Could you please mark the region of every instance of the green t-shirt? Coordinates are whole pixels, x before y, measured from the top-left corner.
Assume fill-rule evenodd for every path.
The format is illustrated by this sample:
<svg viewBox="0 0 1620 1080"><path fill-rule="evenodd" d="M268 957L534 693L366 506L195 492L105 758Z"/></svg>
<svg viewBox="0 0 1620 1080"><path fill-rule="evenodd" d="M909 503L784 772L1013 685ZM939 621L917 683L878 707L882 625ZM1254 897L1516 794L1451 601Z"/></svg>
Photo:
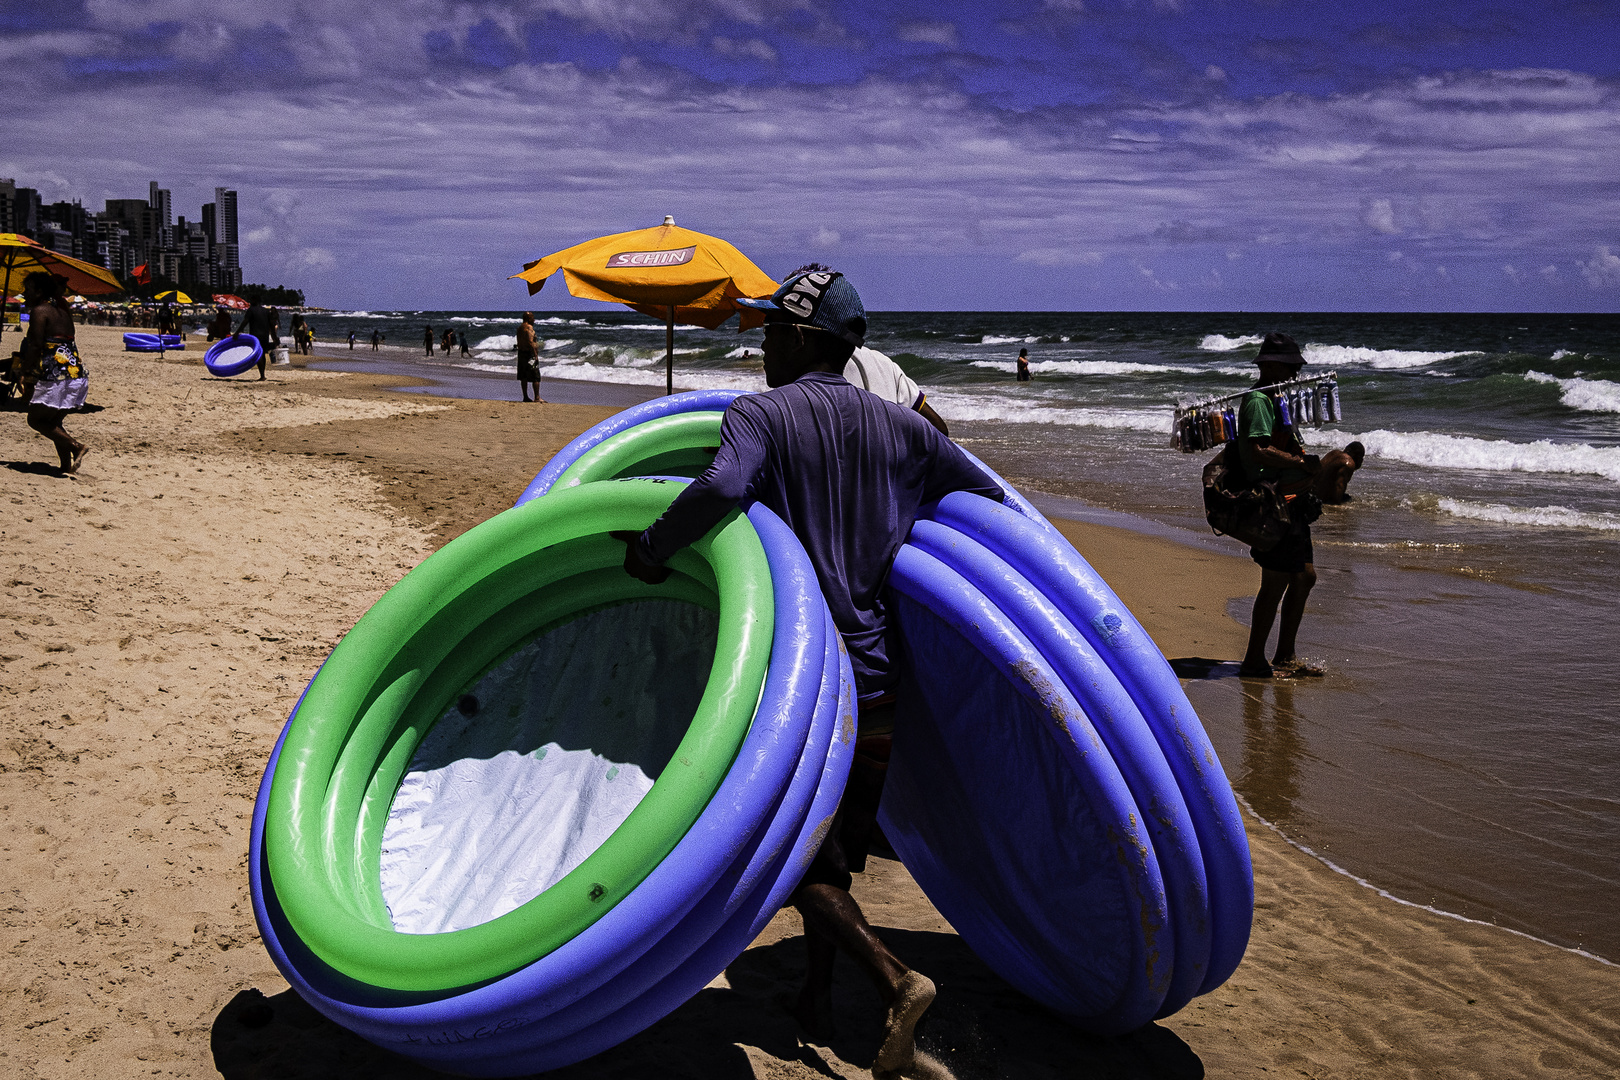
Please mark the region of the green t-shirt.
<svg viewBox="0 0 1620 1080"><path fill-rule="evenodd" d="M1258 460L1247 440L1270 438L1274 433L1285 432L1276 403L1267 393L1257 390L1251 392L1243 399L1238 416L1239 444L1240 459L1248 476L1256 481L1265 480L1275 481L1284 485L1305 480L1309 476L1303 469L1296 467L1280 468L1262 465Z"/></svg>

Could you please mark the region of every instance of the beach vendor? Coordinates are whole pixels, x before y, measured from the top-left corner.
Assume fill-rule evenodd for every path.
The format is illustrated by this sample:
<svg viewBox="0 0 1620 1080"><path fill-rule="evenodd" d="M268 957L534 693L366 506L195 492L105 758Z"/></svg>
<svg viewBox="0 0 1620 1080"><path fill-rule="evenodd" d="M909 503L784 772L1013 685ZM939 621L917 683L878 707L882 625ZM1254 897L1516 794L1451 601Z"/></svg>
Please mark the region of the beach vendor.
<svg viewBox="0 0 1620 1080"><path fill-rule="evenodd" d="M532 382L534 403L546 403L540 396L540 379L539 350L532 312L525 312L517 334L517 374L523 401L530 402L529 389Z"/></svg>
<svg viewBox="0 0 1620 1080"><path fill-rule="evenodd" d="M88 375L76 348L74 323L66 296L67 279L44 271L29 274L24 281L24 305L30 312L29 327L22 348L24 371L34 378L26 419L30 428L53 441L58 452L61 470L66 475L77 474L88 448L64 430L63 417L82 406L87 395Z"/></svg>
<svg viewBox="0 0 1620 1080"><path fill-rule="evenodd" d="M1317 579L1309 525L1296 519L1279 544L1266 551L1251 548L1251 557L1262 569L1261 585L1254 604L1248 647L1239 672L1244 677L1269 678L1275 675L1322 675L1321 669L1304 664L1296 655L1296 637L1308 596ZM1274 481L1279 495L1292 499L1309 492L1320 463L1316 456L1307 454L1291 426L1283 424L1277 404L1263 388L1293 380L1305 363L1298 344L1287 334L1272 332L1264 336L1255 362L1260 370L1256 387L1243 398L1238 417L1238 448L1244 471L1251 482ZM1265 658L1266 644L1280 605L1281 617L1276 649L1269 664Z"/></svg>
<svg viewBox="0 0 1620 1080"><path fill-rule="evenodd" d="M259 381L264 381L266 377L266 365L273 350L279 343L279 315L263 305L262 300L255 296L236 329L236 333L246 333L257 339L262 349L258 362Z"/></svg>
<svg viewBox="0 0 1620 1080"><path fill-rule="evenodd" d="M961 489L1000 500L1001 488L917 412L851 385L841 374L866 334L865 310L855 289L839 272L817 270L792 274L770 298L742 303L765 311L764 368L769 392L738 397L723 415L720 447L711 467L684 490L663 516L642 534L627 534L626 572L650 584L665 580L667 558L705 534L744 498L756 499L781 517L804 544L852 662L860 706L855 761L838 814L791 901L803 918L809 959L807 980L794 1012L811 1036L826 1039L831 1026L833 960L840 949L858 962L877 989L886 1009L884 1041L873 1066L874 1075L948 1076L941 1065L915 1050L914 1027L935 997L932 980L906 967L874 933L849 893L853 872L863 871L887 764L899 651L891 639L885 585L894 557L908 535L920 505Z"/></svg>

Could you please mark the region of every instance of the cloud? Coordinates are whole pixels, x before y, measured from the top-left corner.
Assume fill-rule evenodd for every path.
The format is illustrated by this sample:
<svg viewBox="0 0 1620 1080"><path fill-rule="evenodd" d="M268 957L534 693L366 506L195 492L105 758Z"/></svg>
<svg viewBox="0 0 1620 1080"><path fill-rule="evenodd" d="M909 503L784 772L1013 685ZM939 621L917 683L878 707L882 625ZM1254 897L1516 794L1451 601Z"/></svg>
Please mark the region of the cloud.
<svg viewBox="0 0 1620 1080"><path fill-rule="evenodd" d="M958 44L957 28L952 22L941 20L916 20L902 22L896 25L895 32L898 39L906 42L936 45L948 49L955 49Z"/></svg>
<svg viewBox="0 0 1620 1080"><path fill-rule="evenodd" d="M724 56L740 59L754 59L769 64L775 64L778 58L777 50L763 40L756 38L738 40L717 36L711 39L710 49Z"/></svg>
<svg viewBox="0 0 1620 1080"><path fill-rule="evenodd" d="M290 273L296 274L301 272L325 270L336 266L337 260L334 254L325 248L310 247L296 250L286 259L285 268Z"/></svg>
<svg viewBox="0 0 1620 1080"><path fill-rule="evenodd" d="M1516 284L1522 284L1526 279L1526 275L1524 271L1517 268L1511 264L1504 264L1501 269L1504 276L1510 281Z"/></svg>
<svg viewBox="0 0 1620 1080"><path fill-rule="evenodd" d="M0 176L67 178L54 197L144 197L148 178L162 179L189 218L219 184L239 189L247 258L274 268L320 249L336 262L301 272L380 302L506 297L504 276L537 255L612 229L655 223L665 214L732 240L768 269L787 270L823 232L838 234L839 260L897 267L925 259L969 259L976 274L1098 264L1105 253L1153 251L1153 273L1115 275L1121 297L1151 298L1170 281L1192 285L1225 247L1255 255L1222 268L1225 298L1256 308L1309 279L1373 288L1349 268L1376 264L1395 234L1413 266L1446 265L1458 287L1472 275L1508 290L1501 267L1564 263L1613 231L1612 163L1620 158L1620 80L1539 68L1364 77L1350 90L1253 91L1251 64L1214 57L1231 75L1217 80L1205 58L1152 56L1164 82L1144 90L1122 75L1106 94L1047 69L970 70L919 44L978 48L982 22L933 20L904 27L912 37L865 66L846 59L880 52L838 8L751 0L519 0L406 0L380 8L355 1L205 4L199 0L91 1L83 17L55 28L12 30L2 44L31 62L0 66L0 89L39 105L9 117ZM162 69L79 78L70 66L148 52ZM1079 48L1074 24L1027 36L1031 48ZM151 131L183 132L190 151L173 156ZM1592 301L1581 277L1568 273L1558 287ZM1607 281L1607 263L1593 255L1579 273ZM59 116L96 117L63 137ZM1009 84L1038 95L1014 99ZM1079 25L1102 26L1100 10Z"/></svg>
<svg viewBox="0 0 1620 1080"><path fill-rule="evenodd" d="M1015 261L1029 263L1037 266L1048 267L1081 265L1092 266L1098 265L1105 259L1101 253L1067 248L1036 248L1019 252L1015 257Z"/></svg>
<svg viewBox="0 0 1620 1080"><path fill-rule="evenodd" d="M841 239L841 234L822 225L810 237L809 242L811 246L821 248L829 248L837 245Z"/></svg>
<svg viewBox="0 0 1620 1080"><path fill-rule="evenodd" d="M1597 246L1591 259L1577 264L1586 280L1593 288L1614 287L1620 286L1620 255L1614 254L1608 246Z"/></svg>
<svg viewBox="0 0 1620 1080"><path fill-rule="evenodd" d="M1389 198L1372 200L1367 206L1363 216L1363 221L1376 231L1389 235L1399 235L1400 229L1395 225L1393 204Z"/></svg>

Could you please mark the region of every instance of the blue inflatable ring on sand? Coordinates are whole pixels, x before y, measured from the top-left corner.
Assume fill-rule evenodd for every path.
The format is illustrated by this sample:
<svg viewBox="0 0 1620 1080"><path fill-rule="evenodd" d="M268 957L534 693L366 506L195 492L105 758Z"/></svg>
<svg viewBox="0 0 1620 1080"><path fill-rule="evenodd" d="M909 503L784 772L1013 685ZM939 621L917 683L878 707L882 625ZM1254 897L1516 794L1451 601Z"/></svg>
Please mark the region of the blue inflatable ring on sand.
<svg viewBox="0 0 1620 1080"><path fill-rule="evenodd" d="M124 347L126 351L161 351L166 347L159 335L139 332L132 332L123 334Z"/></svg>
<svg viewBox="0 0 1620 1080"><path fill-rule="evenodd" d="M835 809L848 765L850 675L808 562L789 530L761 507L749 513L768 552L780 618L759 716L734 767L696 825L649 877L598 922L541 960L482 987L432 1000L413 1000L410 995L386 994L346 979L317 962L288 930L263 860L264 799L280 753L273 756L255 815L251 869L256 914L273 958L302 995L334 1020L382 1044L458 1072L498 1075L567 1063L623 1040L694 994L748 944L750 933L731 949L730 940L772 915L804 869L815 826ZM461 1043L454 1032L484 1032L475 1043ZM585 1049L572 1058L557 1040ZM765 811L775 812L766 829L758 827Z"/></svg>
<svg viewBox="0 0 1620 1080"><path fill-rule="evenodd" d="M217 377L232 377L255 367L263 355L261 343L251 334L236 334L216 341L205 353L204 364L209 373Z"/></svg>

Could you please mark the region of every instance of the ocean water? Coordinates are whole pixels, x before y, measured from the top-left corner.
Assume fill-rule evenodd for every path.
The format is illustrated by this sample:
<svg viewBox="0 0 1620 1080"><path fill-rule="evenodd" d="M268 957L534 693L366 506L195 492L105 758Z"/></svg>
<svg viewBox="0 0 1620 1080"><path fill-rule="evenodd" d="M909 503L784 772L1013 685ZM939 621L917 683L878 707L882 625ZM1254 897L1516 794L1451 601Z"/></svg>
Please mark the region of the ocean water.
<svg viewBox="0 0 1620 1080"><path fill-rule="evenodd" d="M1247 387L1260 333L1283 329L1305 345L1308 375L1337 370L1345 420L1305 432L1318 451L1359 439L1369 452L1346 507L1329 507L1314 529L1319 582L1300 634L1301 653L1325 663L1328 677L1266 685L1227 677L1236 657L1175 658L1214 676L1190 682L1188 690L1244 800L1287 835L1394 895L1620 961L1620 716L1620 316L1199 313L874 313L869 343L896 358L921 384L958 439L1028 493L1126 513L1192 540L1246 550L1211 536L1201 517L1200 470L1210 454L1181 455L1168 442L1174 405ZM358 332L360 362L411 360L424 374L513 376L517 315L507 312L396 312L312 315L324 342ZM606 309L539 315L544 376L651 389L663 387L663 324ZM680 327L676 336L676 387L763 389L758 335ZM467 331L472 356L422 357L421 325ZM1033 382L1012 379L1018 348L1029 348ZM388 349L373 355L363 345L374 327L388 335ZM1232 613L1247 623L1247 601L1236 602Z"/></svg>

